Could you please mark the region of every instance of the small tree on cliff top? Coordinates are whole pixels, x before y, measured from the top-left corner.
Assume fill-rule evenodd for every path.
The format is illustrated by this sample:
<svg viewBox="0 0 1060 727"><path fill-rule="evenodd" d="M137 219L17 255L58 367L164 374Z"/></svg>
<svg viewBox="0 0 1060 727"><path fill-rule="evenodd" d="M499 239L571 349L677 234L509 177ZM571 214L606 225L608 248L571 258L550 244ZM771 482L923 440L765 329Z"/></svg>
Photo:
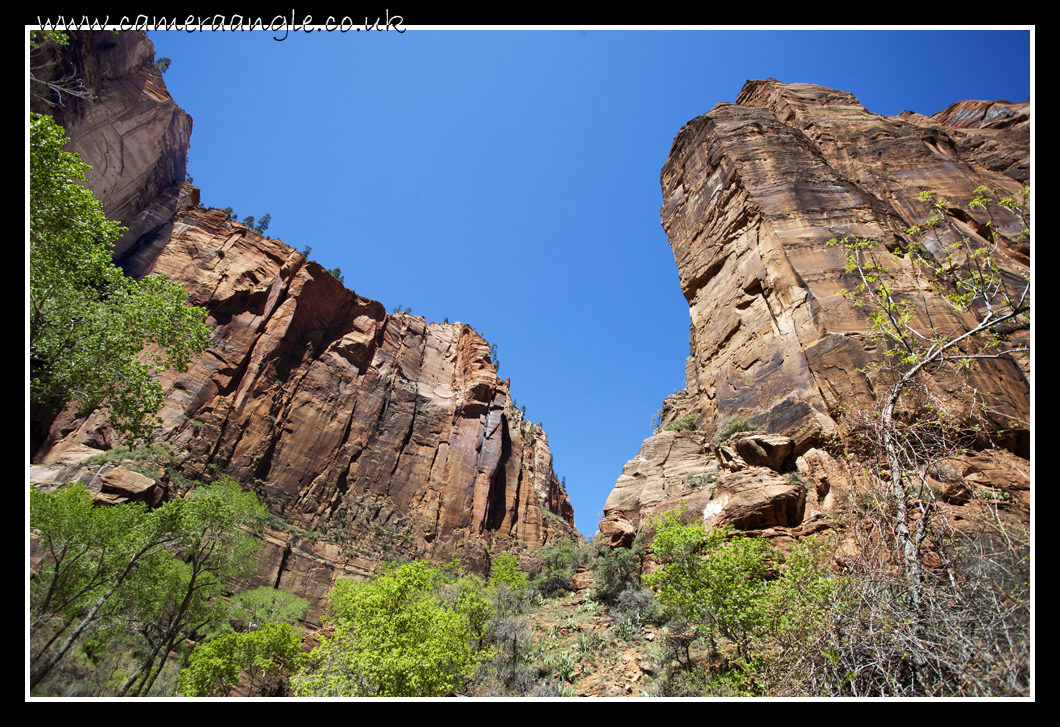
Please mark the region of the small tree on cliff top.
<svg viewBox="0 0 1060 727"><path fill-rule="evenodd" d="M883 342L885 359L881 368L892 377L877 416L864 419L886 463L890 494L895 510L895 532L913 605L921 599L921 549L931 523L931 496L925 477L935 458L946 449L946 413L941 406L930 406L933 416L902 425L896 418L897 404L925 372L932 372L947 364L961 368L976 366L982 359L1007 357L1028 347L1005 345L998 335L1001 326L1030 320L1030 280L1003 271L996 261L1000 242L994 210L1000 208L1017 216L1025 225L1020 237L1029 239L1029 187L1020 199L991 199L984 187L978 188L969 206L985 210L990 220L981 228L983 237L972 240L954 222L950 204L932 192L924 192L920 199L930 205L932 213L925 225L908 229L911 242L906 250L896 249L886 260L875 240L853 237L834 239L828 244L843 247L847 258L846 272L856 274L858 285L851 291L839 291L867 313L874 335ZM913 296L900 294L897 281L904 275L916 292L933 287L958 315L958 325L949 329L932 319L926 306L918 307ZM920 509L920 518L913 518L910 506ZM929 328L916 318L919 312Z"/></svg>

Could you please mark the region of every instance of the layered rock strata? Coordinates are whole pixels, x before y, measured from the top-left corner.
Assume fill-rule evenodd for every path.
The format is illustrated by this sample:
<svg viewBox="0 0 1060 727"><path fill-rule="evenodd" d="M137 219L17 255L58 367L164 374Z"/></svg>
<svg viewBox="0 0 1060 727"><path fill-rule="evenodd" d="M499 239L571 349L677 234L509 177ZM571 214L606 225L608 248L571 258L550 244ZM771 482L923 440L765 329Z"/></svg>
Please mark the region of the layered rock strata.
<svg viewBox="0 0 1060 727"><path fill-rule="evenodd" d="M486 573L491 553L527 548L574 537L572 506L552 467L546 436L510 403L508 382L497 379L487 343L469 325L428 323L421 317L385 313L384 306L348 290L323 268L278 240L267 239L230 220L223 211L188 207L180 213L171 237L147 270L184 282L190 303L206 308L214 344L182 374L170 372L163 377L165 404L155 441L176 453L183 475L200 479L224 472L256 490L277 518L279 542L288 530L287 546L306 550L304 558L319 561L313 588L286 580L283 547L271 556L276 574L265 579L299 593L322 596L348 560L351 573L367 573L384 558L415 557L441 563L459 552L466 566ZM106 449L115 443L102 413L80 420L60 418L40 459L46 463L75 442Z"/></svg>
<svg viewBox="0 0 1060 727"><path fill-rule="evenodd" d="M865 317L839 290L855 287L841 250L826 243L837 236L876 238L890 249L907 245L906 229L925 221L930 210L918 199L922 190L933 190L964 210L980 184L1009 196L1018 195L1021 182L984 166L965 153L943 124L924 126L867 112L851 94L806 84L784 84L769 80L748 82L734 104L722 104L681 128L662 172L662 222L674 252L683 292L689 302L699 411L707 433L713 433L727 417L739 415L763 429L792 436L800 452L833 429L840 409L870 406L877 393L877 383L862 371L881 357ZM974 391L992 413L987 415L996 430L1027 429L1030 393L1026 373L1010 360L996 360L964 375L935 378L932 393L950 404L968 409ZM1008 276L1029 275L1026 251L1015 240L1022 226L1016 216L998 215L999 229L1008 241L999 256ZM928 320L945 331L970 323L931 290L923 290L916 325L926 329ZM989 218L983 217L959 221L972 236ZM1019 148L1021 130L1012 131L1011 148Z"/></svg>
<svg viewBox="0 0 1060 727"><path fill-rule="evenodd" d="M836 430L843 413L869 408L888 385L872 371L882 354L864 314L839 291L855 287L841 249L827 245L833 237L855 236L876 239L891 249L905 248L908 228L925 221L930 210L919 200L922 190L934 190L951 202L952 220L968 237L980 239L987 216L967 206L980 184L1014 198L1029 177L1029 104L964 101L928 118L908 111L895 118L869 113L852 94L807 84L783 84L771 79L747 82L734 104L722 103L680 129L661 174L664 201L660 216L674 254L691 321L686 390L667 398L661 411L661 424L697 419L696 432L662 432L645 441L636 459L629 461L607 502L602 530L614 544L627 541L645 516L682 502L718 513L722 500L758 488L762 504L781 482L724 483L725 470L744 471L725 450L709 444L727 424L740 418L761 431L791 438L791 450L770 471L803 474L806 496L801 505L792 491L771 515L742 518L746 527L760 530L764 521L790 527L835 505L830 481L849 480L842 467L814 447ZM1029 456L1029 356L983 361L981 367L964 372L942 371L926 380L926 394L957 412L969 413L975 405L994 442ZM1029 277L1030 246L1017 238L1023 224L1014 215L995 215L1002 239L997 258L1005 276L1017 283ZM942 331L971 326L974 317L957 313L932 289L906 289L901 294L917 294L915 325L926 331L928 319ZM1029 342L1029 328L1013 327L1001 332L1012 342Z"/></svg>
<svg viewBox="0 0 1060 727"><path fill-rule="evenodd" d="M198 189L182 181L192 121L171 99L154 64L154 47L143 33L71 33L71 46L38 56L37 75L68 88L90 89L58 114L72 140L68 147L95 167L87 180L109 214L131 228L115 254L132 277L160 273L185 284L189 302L207 310L213 345L184 372L163 376L165 403L155 441L174 454L176 466L148 482L124 474L86 473L104 501L180 496L187 478L208 479L227 473L258 493L272 514L257 575L236 587L267 585L288 589L311 600L314 619L334 579L369 575L383 559L419 558L438 563L459 555L465 568L484 575L498 551L520 553L555 541L577 539L569 497L553 471L547 436L510 403L509 382L498 379L486 342L468 324L436 324L405 314L387 315L382 304L356 295L321 267L278 240L262 237L219 211L200 208ZM43 484L77 471L76 461L118 443L102 412L78 421L68 411L55 421L34 460L44 465L66 459L65 468L34 475ZM41 110L57 112L42 95Z"/></svg>
<svg viewBox="0 0 1060 727"><path fill-rule="evenodd" d="M65 150L78 153L92 169L87 172L88 185L101 202L108 219L120 221L128 230L115 245L115 258L121 261L140 247L167 236L179 204L192 128L192 118L176 104L166 89L161 72L156 68L154 46L144 32L114 32L102 30L68 33L69 43L61 48L50 43L31 54L31 111L51 114L71 138Z"/></svg>

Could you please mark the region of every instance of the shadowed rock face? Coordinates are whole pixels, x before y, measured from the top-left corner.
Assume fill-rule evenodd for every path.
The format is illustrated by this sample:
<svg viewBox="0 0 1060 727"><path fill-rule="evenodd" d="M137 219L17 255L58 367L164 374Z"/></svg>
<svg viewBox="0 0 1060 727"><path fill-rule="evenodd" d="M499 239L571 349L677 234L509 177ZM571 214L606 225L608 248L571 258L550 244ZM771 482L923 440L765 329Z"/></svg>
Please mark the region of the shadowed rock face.
<svg viewBox="0 0 1060 727"><path fill-rule="evenodd" d="M318 265L278 240L268 240L229 220L225 212L188 207L180 213L169 240L147 271L183 281L191 303L206 308L214 344L182 374L166 373L162 427L154 439L177 453L184 475L207 478L222 471L254 489L294 535L285 541L318 564L310 579L316 586L287 583L283 565L276 564L275 582L298 593L326 592L331 580L345 572L365 574L384 558L415 557L442 563L459 551L465 565L486 573L492 552L524 549L575 536L572 507L552 468L546 436L510 404L508 382L497 379L487 343L469 325L427 323L421 316L387 315L380 303L356 295ZM81 422L61 417L40 460L49 462L74 442L106 447L114 443L104 417L98 413ZM281 548L272 558L285 559Z"/></svg>
<svg viewBox="0 0 1060 727"><path fill-rule="evenodd" d="M877 394L874 380L857 370L881 357L863 314L838 292L853 287L841 250L826 245L833 237L853 235L877 239L891 248L905 240L905 230L927 219L928 209L918 198L922 190L933 190L964 209L980 184L1010 196L1018 194L1020 182L981 164L958 143L945 123L968 116L953 113L919 124L869 113L851 94L808 84L785 84L770 80L748 82L734 104L721 104L681 129L662 172L662 222L672 246L692 321L691 345L702 426L710 435L726 417L740 415L766 431L792 436L800 453L834 428L839 407L869 406ZM1010 361L996 361L963 377L941 376L932 382L932 393L954 406L970 407L972 389L989 399L993 426L1002 431L1029 420L1029 372ZM1020 228L1017 218L1004 215L997 220L1008 242L1001 256L1007 275L1029 274L1029 251L1014 242ZM1024 129L1013 110L1009 129L986 129L1010 159L1026 155ZM956 329L963 320L929 289L920 324L928 317L942 329ZM987 217L964 224L972 236Z"/></svg>
<svg viewBox="0 0 1060 727"><path fill-rule="evenodd" d="M93 168L87 172L87 183L102 203L108 219L117 220L129 229L115 245L115 259L120 261L138 247L168 235L170 223L178 207L181 185L186 175L186 161L193 119L173 101L155 64L155 48L144 32L113 32L101 30L69 33L69 45L58 50L49 45L32 55L31 110L52 115L66 130L71 140L65 150L80 154L82 160ZM61 89L83 89L83 97L49 87L48 82Z"/></svg>

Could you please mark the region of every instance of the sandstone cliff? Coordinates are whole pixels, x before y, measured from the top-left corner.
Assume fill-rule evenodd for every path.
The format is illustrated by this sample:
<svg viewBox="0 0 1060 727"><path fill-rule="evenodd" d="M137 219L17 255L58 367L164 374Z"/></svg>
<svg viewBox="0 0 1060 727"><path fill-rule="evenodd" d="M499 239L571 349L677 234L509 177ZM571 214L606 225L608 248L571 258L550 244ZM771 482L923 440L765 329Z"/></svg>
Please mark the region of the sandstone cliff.
<svg viewBox="0 0 1060 727"><path fill-rule="evenodd" d="M663 423L694 413L699 419L698 431L663 432L645 441L639 456L628 464L607 502L601 530L617 542L647 515L675 504L667 497L709 499L726 482L710 442L727 420L740 416L763 432L791 437L795 457L808 452L836 429L843 412L871 406L878 393L878 382L864 370L881 356L863 314L838 291L852 287L841 251L826 244L831 238L852 235L877 239L892 248L902 242L908 228L925 220L930 210L918 200L922 190L934 190L965 211L976 187L983 185L1014 197L1029 177L1029 104L965 101L929 118L907 112L896 118L869 113L852 94L807 84L784 84L771 79L747 82L734 104L722 103L681 128L662 171L662 223L672 247L691 318L687 388L664 403ZM931 394L959 412L981 404L992 440L1029 457L1029 358L987 361L981 369L956 375L951 371L927 381ZM1029 276L1030 245L1015 241L1021 225L1013 215L998 218L1004 239L1000 257L1006 276ZM955 329L962 320L930 290L924 290L922 314ZM987 220L953 211L958 224L974 237ZM773 524L798 525L802 518L786 512L772 519ZM1009 340L1029 341L1029 329L1005 330Z"/></svg>
<svg viewBox="0 0 1060 727"><path fill-rule="evenodd" d="M61 49L49 43L31 55L31 111L51 114L66 130L71 140L66 151L77 152L90 167L87 183L102 203L108 219L119 220L129 229L115 245L115 257L120 261L137 247L166 237L178 206L192 128L192 118L177 105L168 92L161 73L155 65L154 46L143 32L116 33L101 30L69 33L69 45ZM140 269L129 274L143 274Z"/></svg>
<svg viewBox="0 0 1060 727"><path fill-rule="evenodd" d="M153 47L142 33L77 35L60 64L87 70L86 86L101 89L64 118L73 143L97 169L88 180L110 214L142 221L119 254L127 271L136 276L161 273L186 285L189 303L206 308L214 344L183 373L164 376L165 404L155 442L175 452L177 472L160 474L174 497L186 478L209 478L225 472L259 493L273 517L260 572L249 585L274 585L310 598L317 616L321 600L337 577L367 575L385 558L420 558L440 563L459 553L465 566L483 574L498 551L519 552L576 536L571 503L554 472L546 435L510 404L509 382L498 379L487 344L469 325L428 323L421 317L386 313L382 303L360 297L298 251L231 221L225 212L198 207L198 189L182 182L191 120L173 104L153 63ZM52 463L80 444L106 450L117 443L102 413L77 421L67 412L55 422L34 461Z"/></svg>

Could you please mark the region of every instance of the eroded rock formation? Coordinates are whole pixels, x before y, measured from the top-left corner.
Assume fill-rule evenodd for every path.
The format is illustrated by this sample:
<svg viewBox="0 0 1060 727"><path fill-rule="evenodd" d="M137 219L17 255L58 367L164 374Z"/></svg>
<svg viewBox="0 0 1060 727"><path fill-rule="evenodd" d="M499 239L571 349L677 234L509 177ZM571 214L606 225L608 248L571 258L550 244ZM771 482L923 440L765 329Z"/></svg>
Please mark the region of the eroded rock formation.
<svg viewBox="0 0 1060 727"><path fill-rule="evenodd" d="M672 246L692 320L692 350L704 428L712 433L726 417L739 415L768 431L792 435L800 451L834 428L838 409L871 403L876 384L860 370L879 358L864 315L838 291L853 287L842 251L826 244L833 237L848 235L874 238L894 248L912 225L924 222L929 212L918 196L929 188L964 209L980 184L1015 196L1021 184L964 156L941 122L927 127L867 112L851 94L806 84L782 84L772 80L748 83L733 104L722 104L686 125L676 138L662 174L663 195L662 222ZM961 381L937 381L936 392L947 401L969 400L971 388L987 396L996 429L1010 429L1013 420L1027 427L1029 392L1026 375L1011 361L990 362ZM932 321L942 329L956 329L961 319L931 290L924 291ZM1004 264L1014 274L1030 274L1014 241ZM1014 216L999 218L1001 232L1013 241L1021 226Z"/></svg>
<svg viewBox="0 0 1060 727"><path fill-rule="evenodd" d="M229 474L259 494L273 516L258 574L244 585L280 586L312 600L315 615L335 578L367 575L384 559L419 558L442 563L459 553L464 566L485 574L492 556L577 538L570 501L554 472L546 435L510 404L509 382L498 379L486 342L469 325L428 323L423 317L386 313L383 304L356 295L320 266L278 240L266 239L219 211L200 208L197 188L182 182L191 120L172 102L153 63L153 46L142 33L75 35L70 52L51 64L81 72L97 98L84 100L63 119L76 151L97 168L88 179L110 216L141 221L119 252L125 270L137 277L158 272L185 285L190 303L207 309L213 345L184 372L164 375L165 404L155 442L175 453L177 472L163 474L170 498L180 493L184 480ZM57 419L34 461L49 463L84 445L104 450L117 443L102 412L78 421L68 412Z"/></svg>
<svg viewBox="0 0 1060 727"><path fill-rule="evenodd" d="M61 48L49 43L31 55L31 111L51 114L66 130L71 140L65 150L78 153L92 169L87 174L89 186L102 203L108 219L121 221L128 230L115 245L115 258L120 261L140 246L167 235L178 207L192 128L192 118L174 102L155 63L154 46L144 33L100 31L70 32L68 45Z"/></svg>
<svg viewBox="0 0 1060 727"><path fill-rule="evenodd" d="M278 240L268 240L229 219L225 212L188 207L180 213L169 240L147 271L183 281L192 303L206 308L214 344L184 372L164 375L165 403L155 441L174 451L184 477L209 478L224 471L258 492L276 518L256 583L287 588L318 603L337 576L369 574L383 559L402 557L444 562L458 552L466 566L485 573L492 553L523 550L575 536L571 504L552 469L547 437L510 404L508 382L497 379L486 342L469 325L428 323L421 317L386 313L380 303L355 295L320 266ZM75 442L106 449L116 443L102 412L83 420L60 416L39 459L47 463Z"/></svg>
<svg viewBox="0 0 1060 727"><path fill-rule="evenodd" d="M826 243L844 235L873 238L893 249L906 243L908 228L924 222L930 210L918 199L923 190L933 190L951 202L953 220L969 237L977 237L988 218L976 210L965 215L974 190L982 184L1004 196L1016 196L1029 176L1029 104L964 101L928 118L907 111L897 118L869 113L852 94L807 84L784 84L771 79L747 82L734 104L723 103L681 128L662 171L662 223L672 247L691 318L687 389L665 400L662 424L698 414L697 432L664 432L646 440L637 458L628 463L605 507L606 528L613 533L664 506L664 495L688 501L710 499L726 488L720 483L670 494L679 472L705 473L717 466L709 441L738 416L761 431L792 438L792 450L774 471L794 472L793 458L808 454L800 469L826 474L832 467L814 447L836 431L843 412L870 407L887 385L871 371L882 355L864 314L839 292L854 287L841 250ZM1029 358L984 360L982 367L964 372L947 371L926 380L927 392L950 409L967 413L976 404L994 442L1029 456ZM1029 275L1030 246L1017 239L1021 221L1006 213L996 217L1003 240L997 256L1005 275L1016 281ZM914 291L923 303L913 324L927 330L927 318L944 331L970 323L929 288ZM826 484L814 480L802 506L805 517L834 500ZM795 525L793 492L772 520L786 526ZM1002 331L1009 341L1029 341L1026 327ZM748 488L729 483L730 495Z"/></svg>

